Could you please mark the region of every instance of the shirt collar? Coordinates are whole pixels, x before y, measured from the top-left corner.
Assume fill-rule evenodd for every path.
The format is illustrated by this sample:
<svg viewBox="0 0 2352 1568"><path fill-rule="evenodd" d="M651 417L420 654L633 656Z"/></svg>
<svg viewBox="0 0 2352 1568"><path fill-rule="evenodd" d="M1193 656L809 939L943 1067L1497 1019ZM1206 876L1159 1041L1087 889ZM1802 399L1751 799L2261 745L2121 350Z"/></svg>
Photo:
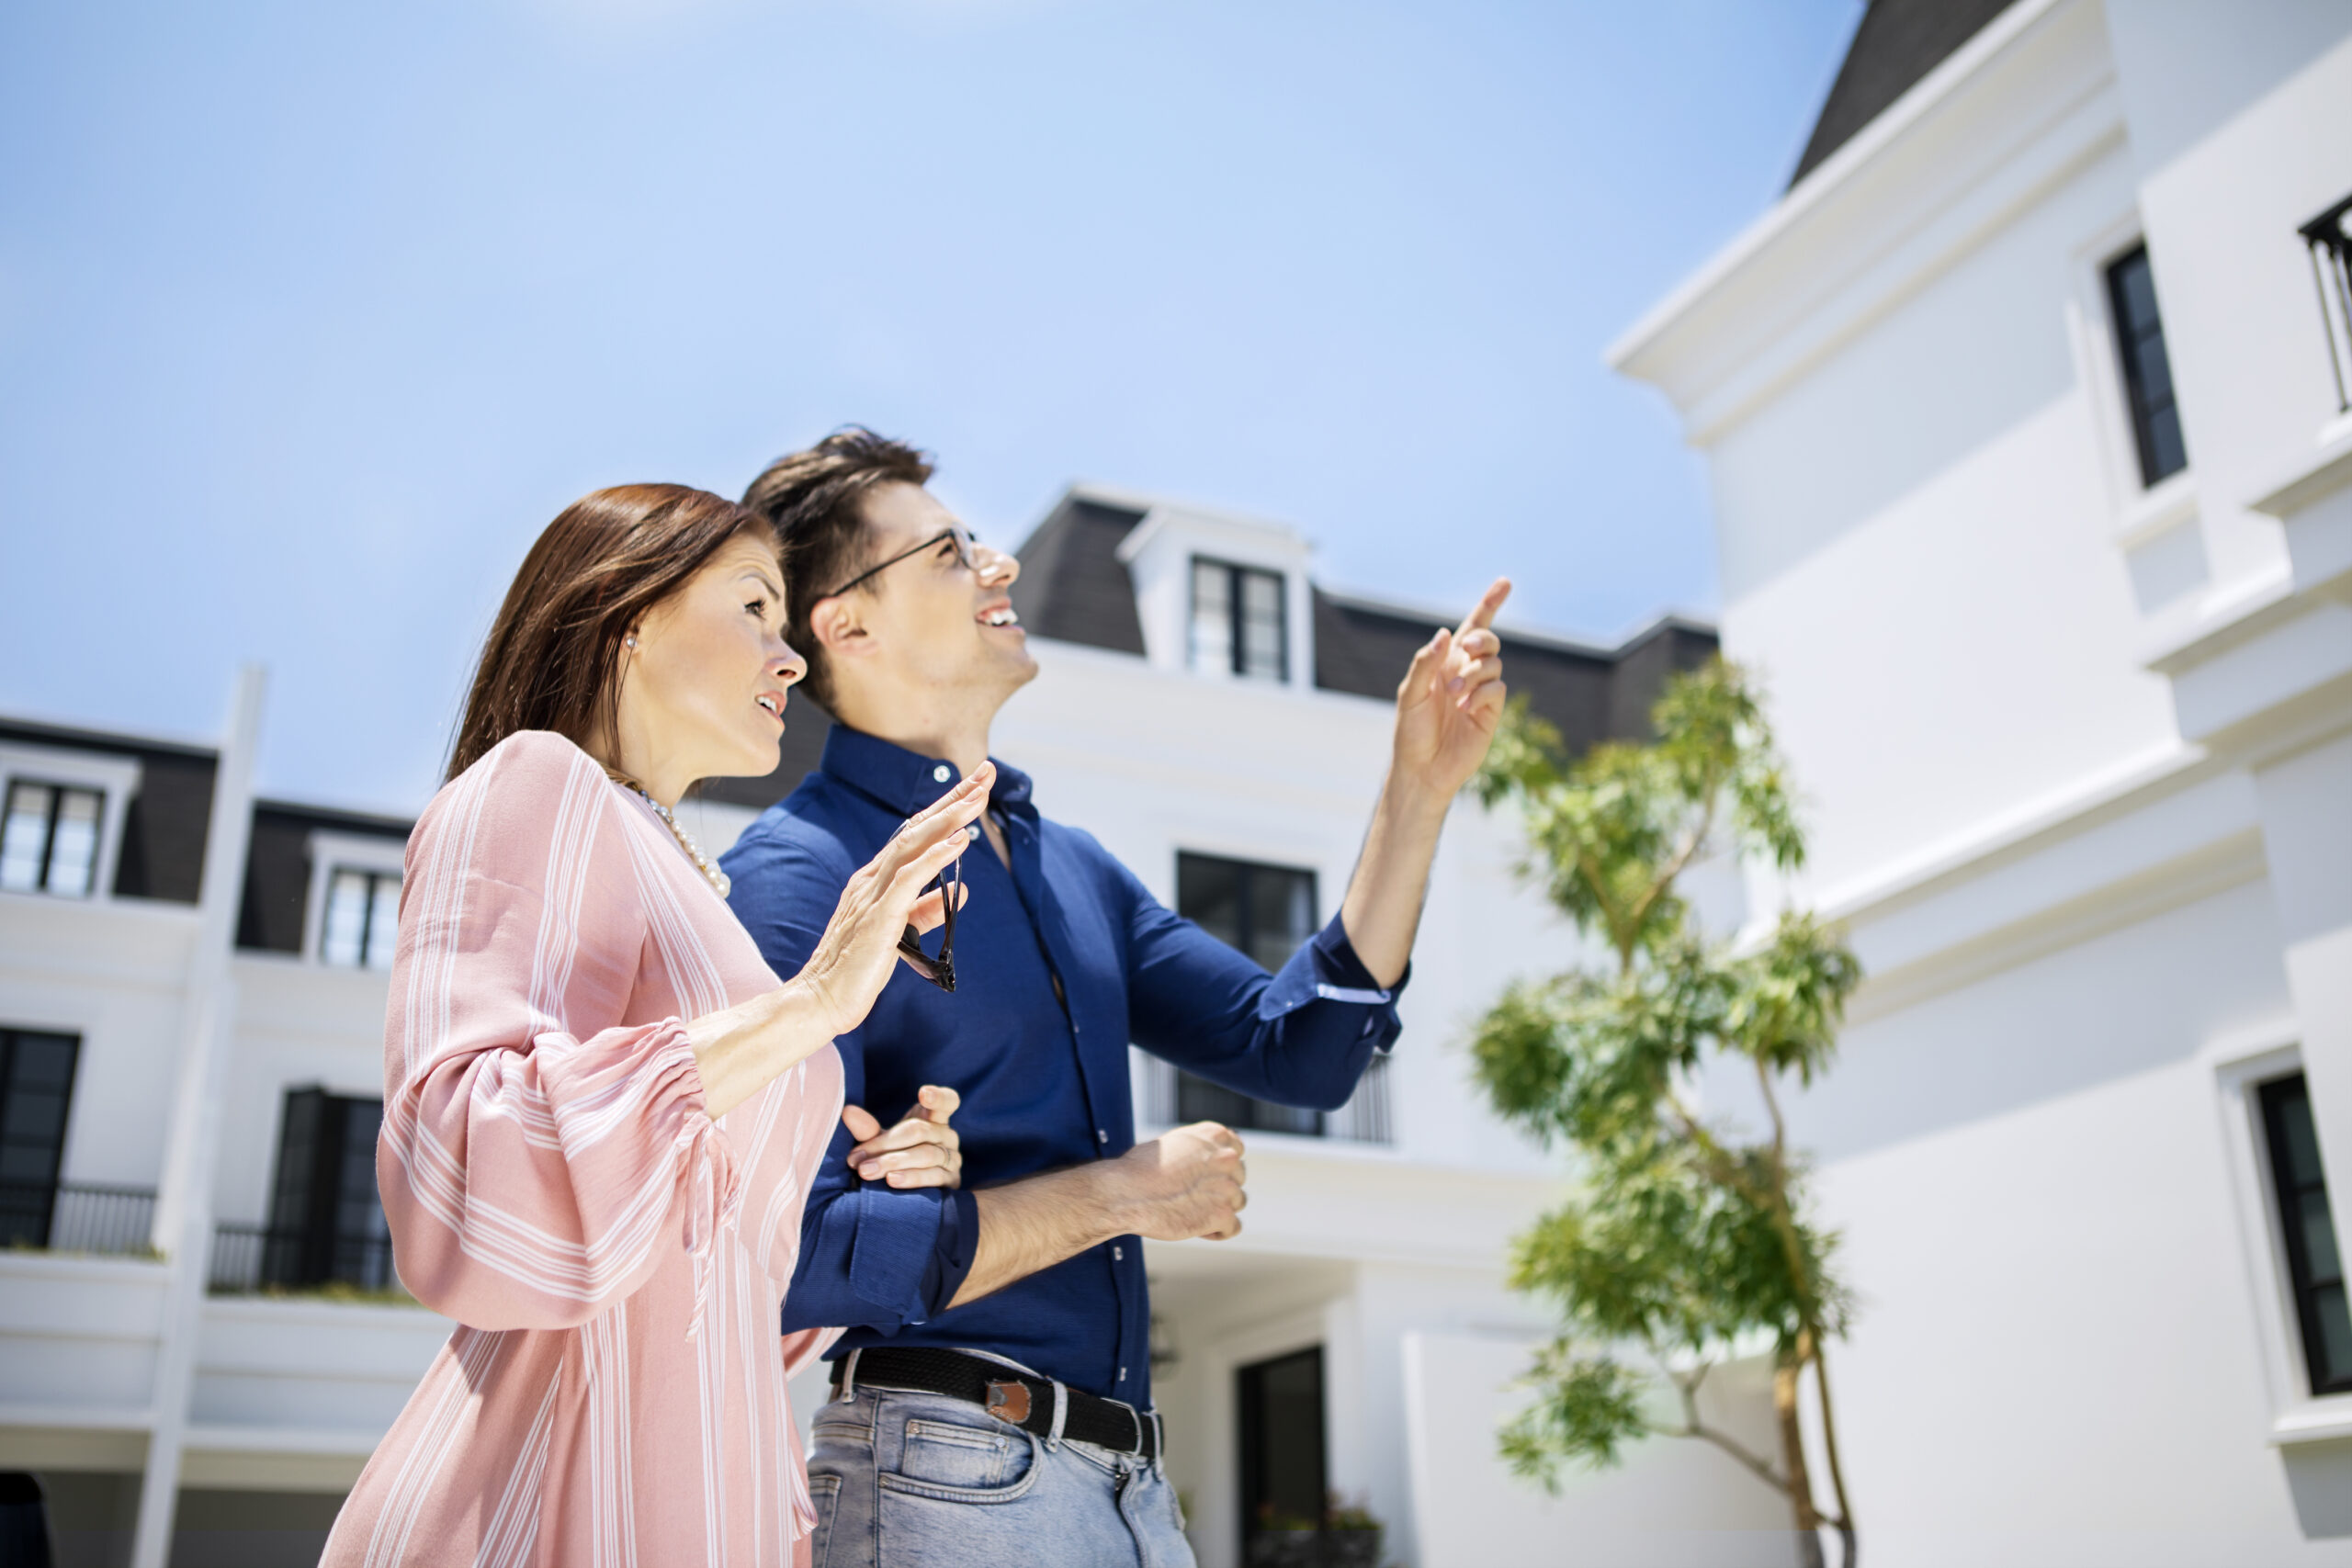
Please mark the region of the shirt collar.
<svg viewBox="0 0 2352 1568"><path fill-rule="evenodd" d="M836 722L827 739L820 764L821 772L900 816L910 816L934 803L952 789L959 775L956 767L944 759L926 756ZM1033 786L1030 775L993 757L997 769L990 802L1002 810L1029 810Z"/></svg>

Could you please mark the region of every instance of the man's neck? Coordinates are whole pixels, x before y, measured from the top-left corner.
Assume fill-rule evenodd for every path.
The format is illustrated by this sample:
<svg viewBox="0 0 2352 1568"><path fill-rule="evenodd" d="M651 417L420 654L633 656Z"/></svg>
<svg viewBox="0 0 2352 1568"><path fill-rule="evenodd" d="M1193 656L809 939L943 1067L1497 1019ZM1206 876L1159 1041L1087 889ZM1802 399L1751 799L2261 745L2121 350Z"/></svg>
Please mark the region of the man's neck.
<svg viewBox="0 0 2352 1568"><path fill-rule="evenodd" d="M989 732L996 707L992 705L957 723L937 715L922 716L890 712L882 706L852 699L842 701L835 716L850 728L922 755L944 758L956 768L960 776L967 777L989 756Z"/></svg>

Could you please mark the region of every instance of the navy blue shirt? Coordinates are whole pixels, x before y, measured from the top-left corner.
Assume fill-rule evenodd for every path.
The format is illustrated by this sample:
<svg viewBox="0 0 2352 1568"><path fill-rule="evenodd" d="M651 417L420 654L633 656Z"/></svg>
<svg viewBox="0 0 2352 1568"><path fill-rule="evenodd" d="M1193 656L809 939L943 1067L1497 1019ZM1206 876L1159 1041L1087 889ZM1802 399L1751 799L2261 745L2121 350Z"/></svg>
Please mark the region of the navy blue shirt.
<svg viewBox="0 0 2352 1568"><path fill-rule="evenodd" d="M1006 833L1010 868L980 840L961 863L970 892L956 933L956 992L944 994L899 964L862 1027L839 1038L846 1097L888 1124L914 1105L917 1089L932 1082L958 1089L964 1189L900 1191L855 1178L845 1163L854 1141L839 1127L807 1199L801 1252L783 1313L783 1328L848 1325L831 1356L878 1344L984 1348L1095 1393L1148 1404L1148 1305L1139 1238L1120 1236L952 1311L946 1308L970 1269L978 1229L972 1190L1123 1153L1134 1145L1128 1043L1238 1092L1289 1105L1335 1110L1347 1100L1375 1050L1388 1048L1399 1031L1391 990L1377 987L1334 919L1275 976L1163 906L1088 833L1039 817L1026 775L999 761L989 810ZM724 859L734 908L779 976L796 975L814 950L851 874L869 861L908 816L933 804L959 780L954 766L836 725L817 772L752 824Z"/></svg>

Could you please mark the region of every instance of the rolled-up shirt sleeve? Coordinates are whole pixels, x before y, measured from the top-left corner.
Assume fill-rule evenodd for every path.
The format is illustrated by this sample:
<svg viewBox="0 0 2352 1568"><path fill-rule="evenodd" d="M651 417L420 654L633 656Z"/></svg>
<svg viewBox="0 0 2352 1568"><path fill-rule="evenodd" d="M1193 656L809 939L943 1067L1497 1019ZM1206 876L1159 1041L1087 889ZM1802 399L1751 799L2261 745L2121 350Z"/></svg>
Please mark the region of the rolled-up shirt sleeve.
<svg viewBox="0 0 2352 1568"><path fill-rule="evenodd" d="M1388 987L1380 987L1355 953L1337 916L1273 975L1229 945L1166 908L1121 867L1131 886L1128 954L1130 1037L1141 1047L1226 1089L1278 1103L1329 1111L1346 1103L1374 1052L1390 1049L1402 1029L1395 1006L1411 971Z"/></svg>
<svg viewBox="0 0 2352 1568"><path fill-rule="evenodd" d="M837 1128L810 1188L804 1211L801 1247L781 1316L784 1333L812 1327L865 1326L888 1332L929 1319L950 1303L970 1269L978 1230L977 1212L970 1193L930 1189L901 1190L864 1182L848 1168L847 1156L855 1144L845 1127ZM854 868L827 845L807 842L785 830L755 830L723 858L733 883L729 902L780 978L797 975L815 950ZM839 1037L846 1103L865 1104L864 1029ZM899 1108L865 1107L882 1118Z"/></svg>

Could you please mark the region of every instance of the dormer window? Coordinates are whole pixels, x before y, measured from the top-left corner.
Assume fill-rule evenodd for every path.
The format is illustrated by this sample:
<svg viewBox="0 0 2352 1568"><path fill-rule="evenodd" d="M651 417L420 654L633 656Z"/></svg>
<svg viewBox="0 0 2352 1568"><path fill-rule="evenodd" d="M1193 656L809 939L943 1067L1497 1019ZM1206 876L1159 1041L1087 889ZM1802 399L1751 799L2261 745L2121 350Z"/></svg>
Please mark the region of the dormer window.
<svg viewBox="0 0 2352 1568"><path fill-rule="evenodd" d="M86 898L95 891L105 818L105 794L97 789L19 777L7 781L4 819L0 818L0 889Z"/></svg>
<svg viewBox="0 0 2352 1568"><path fill-rule="evenodd" d="M397 937L398 908L401 880L400 873L336 866L329 875L318 951L322 962L334 966L387 970L391 966Z"/></svg>
<svg viewBox="0 0 2352 1568"><path fill-rule="evenodd" d="M1277 682L1288 681L1288 668L1284 583L1281 573L1198 557L1193 558L1189 662L1195 671Z"/></svg>

